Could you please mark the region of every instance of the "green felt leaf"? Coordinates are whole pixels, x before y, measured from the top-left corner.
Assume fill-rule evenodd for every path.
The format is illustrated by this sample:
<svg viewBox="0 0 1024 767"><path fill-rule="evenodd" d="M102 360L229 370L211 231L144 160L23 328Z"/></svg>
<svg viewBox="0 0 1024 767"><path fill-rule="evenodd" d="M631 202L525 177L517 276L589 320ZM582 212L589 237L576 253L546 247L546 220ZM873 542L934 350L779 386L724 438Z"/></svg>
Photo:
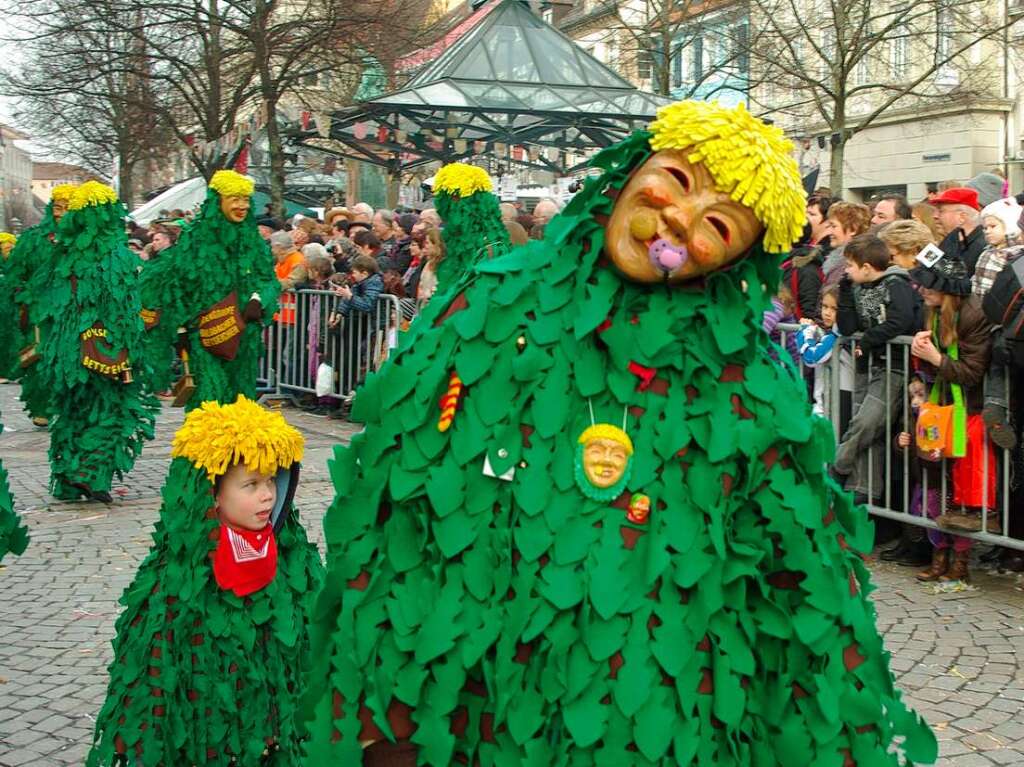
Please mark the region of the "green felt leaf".
<svg viewBox="0 0 1024 767"><path fill-rule="evenodd" d="M465 485L461 468L456 462L453 455L449 454L446 458L432 468L425 484L427 495L436 513L443 518L461 506L463 502Z"/></svg>
<svg viewBox="0 0 1024 767"><path fill-rule="evenodd" d="M463 345L455 355L455 368L464 386L470 386L488 371L499 349L482 338L476 338Z"/></svg>
<svg viewBox="0 0 1024 767"><path fill-rule="evenodd" d="M564 707L563 714L565 724L577 747L585 748L595 743L601 736L605 729L609 710L599 701L607 691L606 685L597 680L593 680L584 694Z"/></svg>
<svg viewBox="0 0 1024 767"><path fill-rule="evenodd" d="M477 531L477 526L481 524L481 520L468 514L463 510L456 510L448 516L433 523L432 528L433 536L442 552L447 557L454 557L475 539Z"/></svg>
<svg viewBox="0 0 1024 767"><path fill-rule="evenodd" d="M645 757L653 762L662 758L666 753L673 737L673 723L676 718L674 703L668 690L662 687L657 687L650 698L637 714L634 732L637 746Z"/></svg>

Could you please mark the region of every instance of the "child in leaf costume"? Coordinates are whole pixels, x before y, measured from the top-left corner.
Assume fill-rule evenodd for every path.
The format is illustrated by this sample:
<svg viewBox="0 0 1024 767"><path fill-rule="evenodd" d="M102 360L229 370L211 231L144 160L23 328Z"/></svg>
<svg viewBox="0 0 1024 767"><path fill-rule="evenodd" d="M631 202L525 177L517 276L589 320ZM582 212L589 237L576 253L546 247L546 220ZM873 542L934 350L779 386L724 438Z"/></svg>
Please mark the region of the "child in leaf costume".
<svg viewBox="0 0 1024 767"><path fill-rule="evenodd" d="M241 396L235 404L206 403L189 413L175 440L153 546L121 600L126 607L117 622L107 699L97 718L94 745L86 763L90 767L125 765L287 766L300 764L294 712L300 678L308 663L307 621L312 595L322 580L322 567L316 546L308 542L292 503L303 446L302 436L280 416Z"/></svg>
<svg viewBox="0 0 1024 767"><path fill-rule="evenodd" d="M62 184L54 187L41 222L23 232L9 255L5 257L3 284L0 288L0 302L5 314L13 304L14 340L9 353L13 358L13 366L0 371L0 375L20 379L22 388L20 398L35 426L46 426L49 414L52 385L47 370L34 355L28 355L27 365L23 368L18 353L35 343L37 352L50 330L47 292L57 278L55 268L59 250L56 239L58 227L77 188L73 185ZM36 344L37 333L41 343Z"/></svg>
<svg viewBox="0 0 1024 767"><path fill-rule="evenodd" d="M445 223L442 233L445 245L445 257L437 267L437 295L449 289L465 271L482 259L491 258L508 251L510 247L508 232L502 224L498 200L492 192L492 186L489 175L481 168L461 163L452 163L441 168L435 177L433 189L437 211Z"/></svg>
<svg viewBox="0 0 1024 767"><path fill-rule="evenodd" d="M155 367L153 389L162 390L170 385L170 348L176 344L187 354L196 389L185 406L191 410L206 401L232 403L239 394L255 398L258 361L264 352L263 327L272 323L280 287L274 273L272 256L256 227L250 208L253 181L233 171L217 171L210 180L207 197L195 222L184 230L176 244L146 265L142 277L142 297L147 328L147 356ZM179 328L184 328L184 339L178 339Z"/></svg>
<svg viewBox="0 0 1024 767"><path fill-rule="evenodd" d="M40 345L41 365L51 383L54 414L50 426L51 492L60 499L87 498L109 502L112 478L129 473L145 442L153 437L158 401L143 391L137 372L142 368L142 324L138 294L138 259L127 247L123 228L124 208L111 188L95 181L78 186L58 229L59 250L46 285L38 294L37 315L48 330Z"/></svg>
<svg viewBox="0 0 1024 767"><path fill-rule="evenodd" d="M332 472L338 495L325 518L329 574L316 608L307 706L310 764L356 764L365 745L363 764L596 766L661 765L879 767L934 759L937 745L929 728L900 702L868 599L869 575L858 553L872 542L871 524L823 471L835 445L827 422L812 417L801 380L771 360L760 317L777 289L783 253L802 231L805 201L788 140L744 111L701 102L683 102L664 108L650 128L599 154L593 163L603 171L547 227L544 239L477 265L443 301L431 302L395 355L355 398L353 418L367 425L347 449L336 449ZM438 431L436 406L454 370L462 384L459 407L447 431Z"/></svg>

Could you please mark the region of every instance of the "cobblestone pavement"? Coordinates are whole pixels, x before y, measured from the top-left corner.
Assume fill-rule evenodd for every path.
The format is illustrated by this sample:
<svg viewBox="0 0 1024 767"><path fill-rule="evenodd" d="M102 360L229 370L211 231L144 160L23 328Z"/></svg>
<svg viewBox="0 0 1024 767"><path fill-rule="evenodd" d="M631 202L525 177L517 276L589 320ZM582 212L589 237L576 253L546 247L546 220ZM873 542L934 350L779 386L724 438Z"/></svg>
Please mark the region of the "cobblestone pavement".
<svg viewBox="0 0 1024 767"><path fill-rule="evenodd" d="M32 531L29 549L20 557L10 557L0 569L0 767L45 767L83 764L90 743L95 714L103 700L118 599L148 548L150 531L159 507L159 492L167 467L170 438L182 419L182 411L165 408L158 423L158 434L125 482L114 487L112 505L58 502L48 496L47 433L33 428L17 406L17 386L0 386L0 408L5 424L0 453L10 475L17 506ZM990 765L1024 765L1024 586L1013 577L976 573L974 591L938 595L915 581L908 569L873 563L879 621L899 684L912 705L931 723L940 741L942 767L986 767ZM297 502L311 537L323 548L321 518L333 495L326 464L334 444L349 440L353 426L288 410L287 417L306 434L307 448Z"/></svg>

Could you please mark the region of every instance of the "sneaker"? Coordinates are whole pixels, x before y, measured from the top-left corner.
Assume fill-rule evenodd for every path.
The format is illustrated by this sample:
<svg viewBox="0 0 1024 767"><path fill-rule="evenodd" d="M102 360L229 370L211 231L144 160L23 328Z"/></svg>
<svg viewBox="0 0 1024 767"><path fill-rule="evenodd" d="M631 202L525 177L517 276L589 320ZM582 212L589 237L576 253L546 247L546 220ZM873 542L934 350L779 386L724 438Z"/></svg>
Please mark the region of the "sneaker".
<svg viewBox="0 0 1024 767"><path fill-rule="evenodd" d="M998 405L986 404L982 411L982 417L992 443L1005 450L1012 450L1016 445L1016 435L1013 427L1008 420L1006 408Z"/></svg>

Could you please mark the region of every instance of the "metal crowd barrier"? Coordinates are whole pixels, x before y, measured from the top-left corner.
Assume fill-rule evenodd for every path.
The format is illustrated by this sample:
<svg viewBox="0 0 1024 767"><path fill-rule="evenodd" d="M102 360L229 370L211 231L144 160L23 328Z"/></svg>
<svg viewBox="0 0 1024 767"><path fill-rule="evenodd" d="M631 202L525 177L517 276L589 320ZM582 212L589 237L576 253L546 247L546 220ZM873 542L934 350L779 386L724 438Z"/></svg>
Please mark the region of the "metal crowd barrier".
<svg viewBox="0 0 1024 767"><path fill-rule="evenodd" d="M344 317L338 309L342 301L334 292L319 290L298 290L281 295L293 299L293 303L282 302L277 321L268 331L268 353L261 362L260 379L266 382L267 392L280 396L317 393L317 377L322 363L330 366L331 386L324 396L348 401L368 373L378 370L396 345L402 315L398 297L382 293L371 312L352 310Z"/></svg>
<svg viewBox="0 0 1024 767"><path fill-rule="evenodd" d="M293 298L294 323L281 318L267 330L267 354L260 360L259 391L265 395L293 397L300 394L316 394L317 375L321 362L332 366L329 397L348 401L368 373L378 369L397 345L397 334L404 323L421 308L418 303L382 293L372 312L351 311L347 317L337 319L339 299L332 291L302 290L287 293ZM893 358L898 359L900 370L911 371L910 336L902 336L891 341L885 364L885 402L894 401L892 386L900 386L898 409L887 408L883 436L867 447L867 507L870 514L1023 551L1024 540L1009 535L1011 454L993 445L986 434L987 449L983 463L983 500L980 532L970 532L939 526L931 517L910 514L912 492L911 461L916 459L911 408L907 388L910 376L904 374L893 380ZM860 335L840 338L826 364L809 369L797 353L793 360L797 374L812 387L813 376L828 371L824 410L819 414L831 422L838 445L858 406L859 390L871 377L874 366L869 358L866 375L857 376L854 354ZM938 518L955 508L962 513L965 507L952 504L951 459L936 463L940 477ZM774 352L786 364L788 338L802 327L798 324L778 324L781 342ZM990 462L997 474L995 498L988 498ZM896 447L895 438L902 430L911 433L910 447ZM922 492L928 497L928 471L921 470ZM1009 402L1010 372L1006 371L1006 401Z"/></svg>
<svg viewBox="0 0 1024 767"><path fill-rule="evenodd" d="M867 508L871 514L991 544L1024 551L1024 539L1010 536L1010 484L1012 468L1011 451L1001 449L992 443L986 430L982 481L981 532L969 532L939 525L932 518L910 514L912 492L911 461L916 460L913 421L907 386L912 376L910 348L913 338L901 335L889 343L885 363L885 402L893 402L893 385L902 387L897 412L887 407L883 436L867 448ZM811 376L827 369L829 386L822 415L831 422L839 445L850 419L857 413L859 388L870 380L874 367L869 357L866 375L857 376L854 352L861 336L857 335L837 340L831 357L824 365L811 368L806 367L798 353L793 361L801 378L809 382ZM953 503L951 470L954 459L942 458L936 465L940 477L938 518L952 511L962 513L969 507ZM800 325L779 323L781 341L775 354L788 356L787 339L801 329ZM996 473L996 497L988 497L990 463ZM911 433L910 447L896 447L896 437L903 431ZM928 471L921 469L921 492L928 498ZM1010 370L1004 375L1006 403L1010 402ZM850 383L848 398L842 396L841 383ZM853 403L848 413L844 412L843 403L848 399ZM881 476L880 488L874 481L877 473ZM894 358L898 368L894 380ZM847 377L844 369L849 369L852 375Z"/></svg>

